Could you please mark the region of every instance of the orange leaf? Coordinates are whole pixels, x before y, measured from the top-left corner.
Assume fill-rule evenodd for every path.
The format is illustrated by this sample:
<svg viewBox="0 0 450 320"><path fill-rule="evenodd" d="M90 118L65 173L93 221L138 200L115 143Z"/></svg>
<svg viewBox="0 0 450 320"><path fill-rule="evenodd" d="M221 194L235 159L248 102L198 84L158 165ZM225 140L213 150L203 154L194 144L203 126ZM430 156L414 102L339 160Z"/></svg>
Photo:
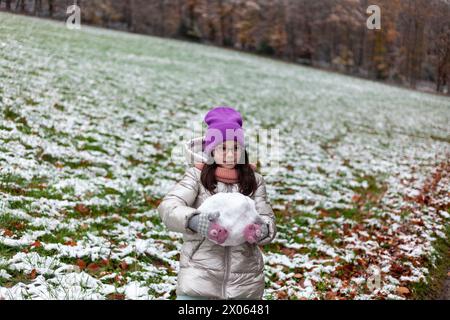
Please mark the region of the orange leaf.
<svg viewBox="0 0 450 320"><path fill-rule="evenodd" d="M329 300L335 300L336 298L336 293L331 291L329 292L327 292L326 295L326 299Z"/></svg>
<svg viewBox="0 0 450 320"><path fill-rule="evenodd" d="M99 267L96 263L91 263L86 267L90 270L94 272L98 271Z"/></svg>
<svg viewBox="0 0 450 320"><path fill-rule="evenodd" d="M146 195L144 195L145 202L149 205L152 206L156 207L159 206L160 203L162 199L156 199L150 196Z"/></svg>
<svg viewBox="0 0 450 320"><path fill-rule="evenodd" d="M286 299L287 295L288 294L284 291L280 291L278 292L277 293L278 299Z"/></svg>
<svg viewBox="0 0 450 320"><path fill-rule="evenodd" d="M290 257L291 258L295 255L296 251L295 249L287 248L283 247L280 251L284 254Z"/></svg>
<svg viewBox="0 0 450 320"><path fill-rule="evenodd" d="M124 270L128 269L128 264L124 261L122 261L119 266L120 266L121 269Z"/></svg>
<svg viewBox="0 0 450 320"><path fill-rule="evenodd" d="M162 148L162 146L160 142L155 142L157 143L153 143L153 146L156 148L154 149L161 150Z"/></svg>
<svg viewBox="0 0 450 320"><path fill-rule="evenodd" d="M13 236L13 232L11 230L5 229L4 230L3 234L7 237L11 237Z"/></svg>
<svg viewBox="0 0 450 320"><path fill-rule="evenodd" d="M109 261L110 263L109 259L102 259L101 263L106 266L107 265L109 265Z"/></svg>
<svg viewBox="0 0 450 320"><path fill-rule="evenodd" d="M406 287L398 287L397 289L397 293L401 294L406 295L410 293L410 290Z"/></svg>
<svg viewBox="0 0 450 320"><path fill-rule="evenodd" d="M40 241L37 240L30 246L35 247L41 247L42 246Z"/></svg>
<svg viewBox="0 0 450 320"><path fill-rule="evenodd" d="M72 246L76 246L77 244L77 242L73 240L68 240L70 241L65 242L65 245Z"/></svg>
<svg viewBox="0 0 450 320"><path fill-rule="evenodd" d="M74 208L75 211L83 215L86 215L90 213L90 209L86 206L83 204L77 204Z"/></svg>
<svg viewBox="0 0 450 320"><path fill-rule="evenodd" d="M355 194L352 196L352 200L351 198L352 202L358 203L356 202L359 202L361 199L361 195L357 194Z"/></svg>
<svg viewBox="0 0 450 320"><path fill-rule="evenodd" d="M25 224L22 222L18 222L14 223L14 228L18 230L21 230L25 229Z"/></svg>
<svg viewBox="0 0 450 320"><path fill-rule="evenodd" d="M33 269L29 275L30 280L31 279L35 279L37 274L37 273L36 269Z"/></svg>
<svg viewBox="0 0 450 320"><path fill-rule="evenodd" d="M108 294L108 299L115 300L123 300L125 299L125 295L123 294L118 293L114 293L109 295Z"/></svg>
<svg viewBox="0 0 450 320"><path fill-rule="evenodd" d="M78 259L76 263L77 266L81 269L85 269L86 267L86 262L81 259Z"/></svg>

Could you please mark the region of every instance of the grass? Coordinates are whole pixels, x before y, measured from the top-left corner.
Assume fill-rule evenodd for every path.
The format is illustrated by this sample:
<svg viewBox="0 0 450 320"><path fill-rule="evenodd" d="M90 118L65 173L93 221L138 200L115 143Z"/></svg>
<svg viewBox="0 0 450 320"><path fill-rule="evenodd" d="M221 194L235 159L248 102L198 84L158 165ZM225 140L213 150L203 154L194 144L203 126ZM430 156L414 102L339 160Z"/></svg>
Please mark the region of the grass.
<svg viewBox="0 0 450 320"><path fill-rule="evenodd" d="M216 105L232 105L241 111L249 135L261 128L280 130L281 155L277 174L257 159L259 169L266 179L268 193L275 212L279 232L275 241L263 247L267 260L266 299L331 298L337 282L361 275L365 261L379 262L382 257L396 259L396 240L403 236L420 249L430 242L415 242L421 233L430 234L429 229L448 221L431 212L428 224L410 232L405 226L417 213L410 209L402 187L409 182L411 189L419 189L423 178L429 176L436 162L447 159L443 152L448 149L448 98L424 94L236 52L172 40L121 33L87 27L73 33L55 22L1 13L0 33L9 35L0 52L0 72L7 81L0 85L0 192L7 210L21 210L33 218L43 218L57 228L35 239L43 246L8 247L0 243L0 256L9 259L19 252L37 253L41 257L58 257L76 243L78 258L61 257L62 263L76 264L83 259L88 273L98 280L102 272L117 273L120 278L103 281L116 287L116 293L104 297L114 299L129 298L121 292L131 280L149 288L150 297L161 296L149 286L164 283L163 273L174 279L176 273L166 261L176 262L180 257L172 253L182 245L182 239L164 226L156 210L163 196L185 171L184 158L175 155L179 142L188 137L210 108ZM31 237L34 231L48 231L46 224L36 227L11 215L3 218L2 225L18 235ZM299 286L300 281L287 275L291 272L300 273L303 280L322 277L306 288ZM360 297L367 292L357 287L342 285L351 292L338 298ZM30 270L23 270L22 275L10 272L15 278L7 285L26 281ZM63 244L65 250L44 250L44 244ZM291 295L274 290L277 285L289 287ZM325 266L337 271L332 275L317 271ZM379 243L380 248L372 252L368 238ZM408 256L397 260L407 271ZM63 284L51 285L52 290L68 290ZM140 253L135 250L138 243L148 250ZM173 298L175 287L169 285L167 293ZM336 251L337 259L331 259L327 250ZM119 264L125 260L131 263L126 269ZM387 193L389 197L388 205L382 201ZM368 225L369 218L376 222L374 227ZM102 252L104 247L113 249L110 253ZM370 237L360 236L361 231L367 232ZM110 259L109 264L103 265L102 259ZM387 296L370 296L375 299Z"/></svg>
<svg viewBox="0 0 450 320"><path fill-rule="evenodd" d="M87 234L88 230L81 228L75 231L72 231L65 228L61 228L63 229L54 230L50 233L39 237L38 240L45 243L57 243L66 244L70 241L77 241L82 240L85 236Z"/></svg>
<svg viewBox="0 0 450 320"><path fill-rule="evenodd" d="M4 214L0 214L0 229L2 229L7 230L12 232L16 235L21 232L27 229L28 228L26 220L20 219L8 213Z"/></svg>
<svg viewBox="0 0 450 320"><path fill-rule="evenodd" d="M432 300L440 298L443 289L444 281L447 279L450 268L450 225L447 225L445 234L446 234L447 239L438 238L434 246L435 251L433 255L427 262L426 266L429 270L429 274L426 278L426 282L422 281L411 285L412 299L419 300ZM433 260L435 260L433 265Z"/></svg>
<svg viewBox="0 0 450 320"><path fill-rule="evenodd" d="M6 259L10 258L19 251L18 248L5 245L5 244L0 243L0 257L6 258Z"/></svg>

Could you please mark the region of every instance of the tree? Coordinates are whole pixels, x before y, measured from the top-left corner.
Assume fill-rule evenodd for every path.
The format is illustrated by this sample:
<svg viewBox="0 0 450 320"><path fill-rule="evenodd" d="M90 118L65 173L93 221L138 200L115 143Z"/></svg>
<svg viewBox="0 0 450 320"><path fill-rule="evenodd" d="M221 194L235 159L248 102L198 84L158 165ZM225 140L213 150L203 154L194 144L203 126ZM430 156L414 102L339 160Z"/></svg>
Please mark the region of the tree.
<svg viewBox="0 0 450 320"><path fill-rule="evenodd" d="M432 62L435 67L436 73L436 78L435 80L437 92L444 92L445 88L449 94L450 92L450 22L449 18L450 14L450 7L440 4L436 4L436 8L432 11L434 14L430 22L427 37L435 37L436 40L431 43L429 53Z"/></svg>
<svg viewBox="0 0 450 320"><path fill-rule="evenodd" d="M5 8L7 11L11 11L11 0L5 0ZM1 6L1 2L0 0L0 4Z"/></svg>
<svg viewBox="0 0 450 320"><path fill-rule="evenodd" d="M42 11L42 0L34 0L34 15L39 15Z"/></svg>
<svg viewBox="0 0 450 320"><path fill-rule="evenodd" d="M103 0L99 1L77 0L83 11L83 19L86 23L147 34L180 38L226 46L259 53L267 54L314 66L333 68L339 71L381 80L400 82L414 88L423 81L434 82L437 91L450 93L450 80L449 44L450 2L442 0L324 0L319 1L303 0ZM61 19L65 18L67 6L74 0L5 0L0 3L7 10ZM366 10L369 4L375 4L381 7L382 19L381 30L369 30L366 26L367 15Z"/></svg>
<svg viewBox="0 0 450 320"><path fill-rule="evenodd" d="M20 8L20 12L24 13L26 11L26 7L25 0L17 0L16 4L15 11L19 11Z"/></svg>
<svg viewBox="0 0 450 320"><path fill-rule="evenodd" d="M54 5L53 0L48 0L48 8L49 16L52 17L53 17L54 13Z"/></svg>

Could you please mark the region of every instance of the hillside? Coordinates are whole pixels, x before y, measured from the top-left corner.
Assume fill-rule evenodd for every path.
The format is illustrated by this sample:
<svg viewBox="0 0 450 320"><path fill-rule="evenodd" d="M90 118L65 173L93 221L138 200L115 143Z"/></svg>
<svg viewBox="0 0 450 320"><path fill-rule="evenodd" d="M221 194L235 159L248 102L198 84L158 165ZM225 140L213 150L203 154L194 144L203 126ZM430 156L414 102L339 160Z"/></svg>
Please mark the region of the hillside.
<svg viewBox="0 0 450 320"><path fill-rule="evenodd" d="M448 245L450 210L449 200L450 182L450 98L421 93L227 50L178 41L85 27L80 31L69 31L62 23L0 13L0 297L7 298L174 299L181 235L168 231L162 224L156 210L159 200L183 173L186 168L183 157L175 152L182 141L193 137L192 127L200 127L204 113L215 105L231 105L242 111L246 133L251 134L260 128L279 129L280 159L275 169L263 164L260 171L266 179L269 197L277 217L279 232L275 242L265 247L266 299L400 299L417 297L431 288L424 283L439 265L441 251ZM365 283L373 277L371 266L381 269L380 287L370 290Z"/></svg>

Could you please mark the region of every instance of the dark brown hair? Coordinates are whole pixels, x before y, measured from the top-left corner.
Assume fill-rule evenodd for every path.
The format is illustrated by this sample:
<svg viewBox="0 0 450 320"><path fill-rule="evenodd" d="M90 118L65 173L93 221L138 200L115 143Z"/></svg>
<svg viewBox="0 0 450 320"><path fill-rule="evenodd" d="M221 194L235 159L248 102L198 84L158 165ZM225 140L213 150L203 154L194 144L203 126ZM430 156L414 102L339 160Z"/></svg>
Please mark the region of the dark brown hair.
<svg viewBox="0 0 450 320"><path fill-rule="evenodd" d="M245 158L245 163L240 163L236 164L235 168L238 173L239 192L247 196L251 196L255 192L257 188L257 184L255 175L253 169L249 163L247 150L244 150ZM201 173L201 182L204 187L213 194L217 184L217 180L215 175L215 171L218 166L216 162L213 160L211 164L205 163ZM213 158L213 152L212 155Z"/></svg>

